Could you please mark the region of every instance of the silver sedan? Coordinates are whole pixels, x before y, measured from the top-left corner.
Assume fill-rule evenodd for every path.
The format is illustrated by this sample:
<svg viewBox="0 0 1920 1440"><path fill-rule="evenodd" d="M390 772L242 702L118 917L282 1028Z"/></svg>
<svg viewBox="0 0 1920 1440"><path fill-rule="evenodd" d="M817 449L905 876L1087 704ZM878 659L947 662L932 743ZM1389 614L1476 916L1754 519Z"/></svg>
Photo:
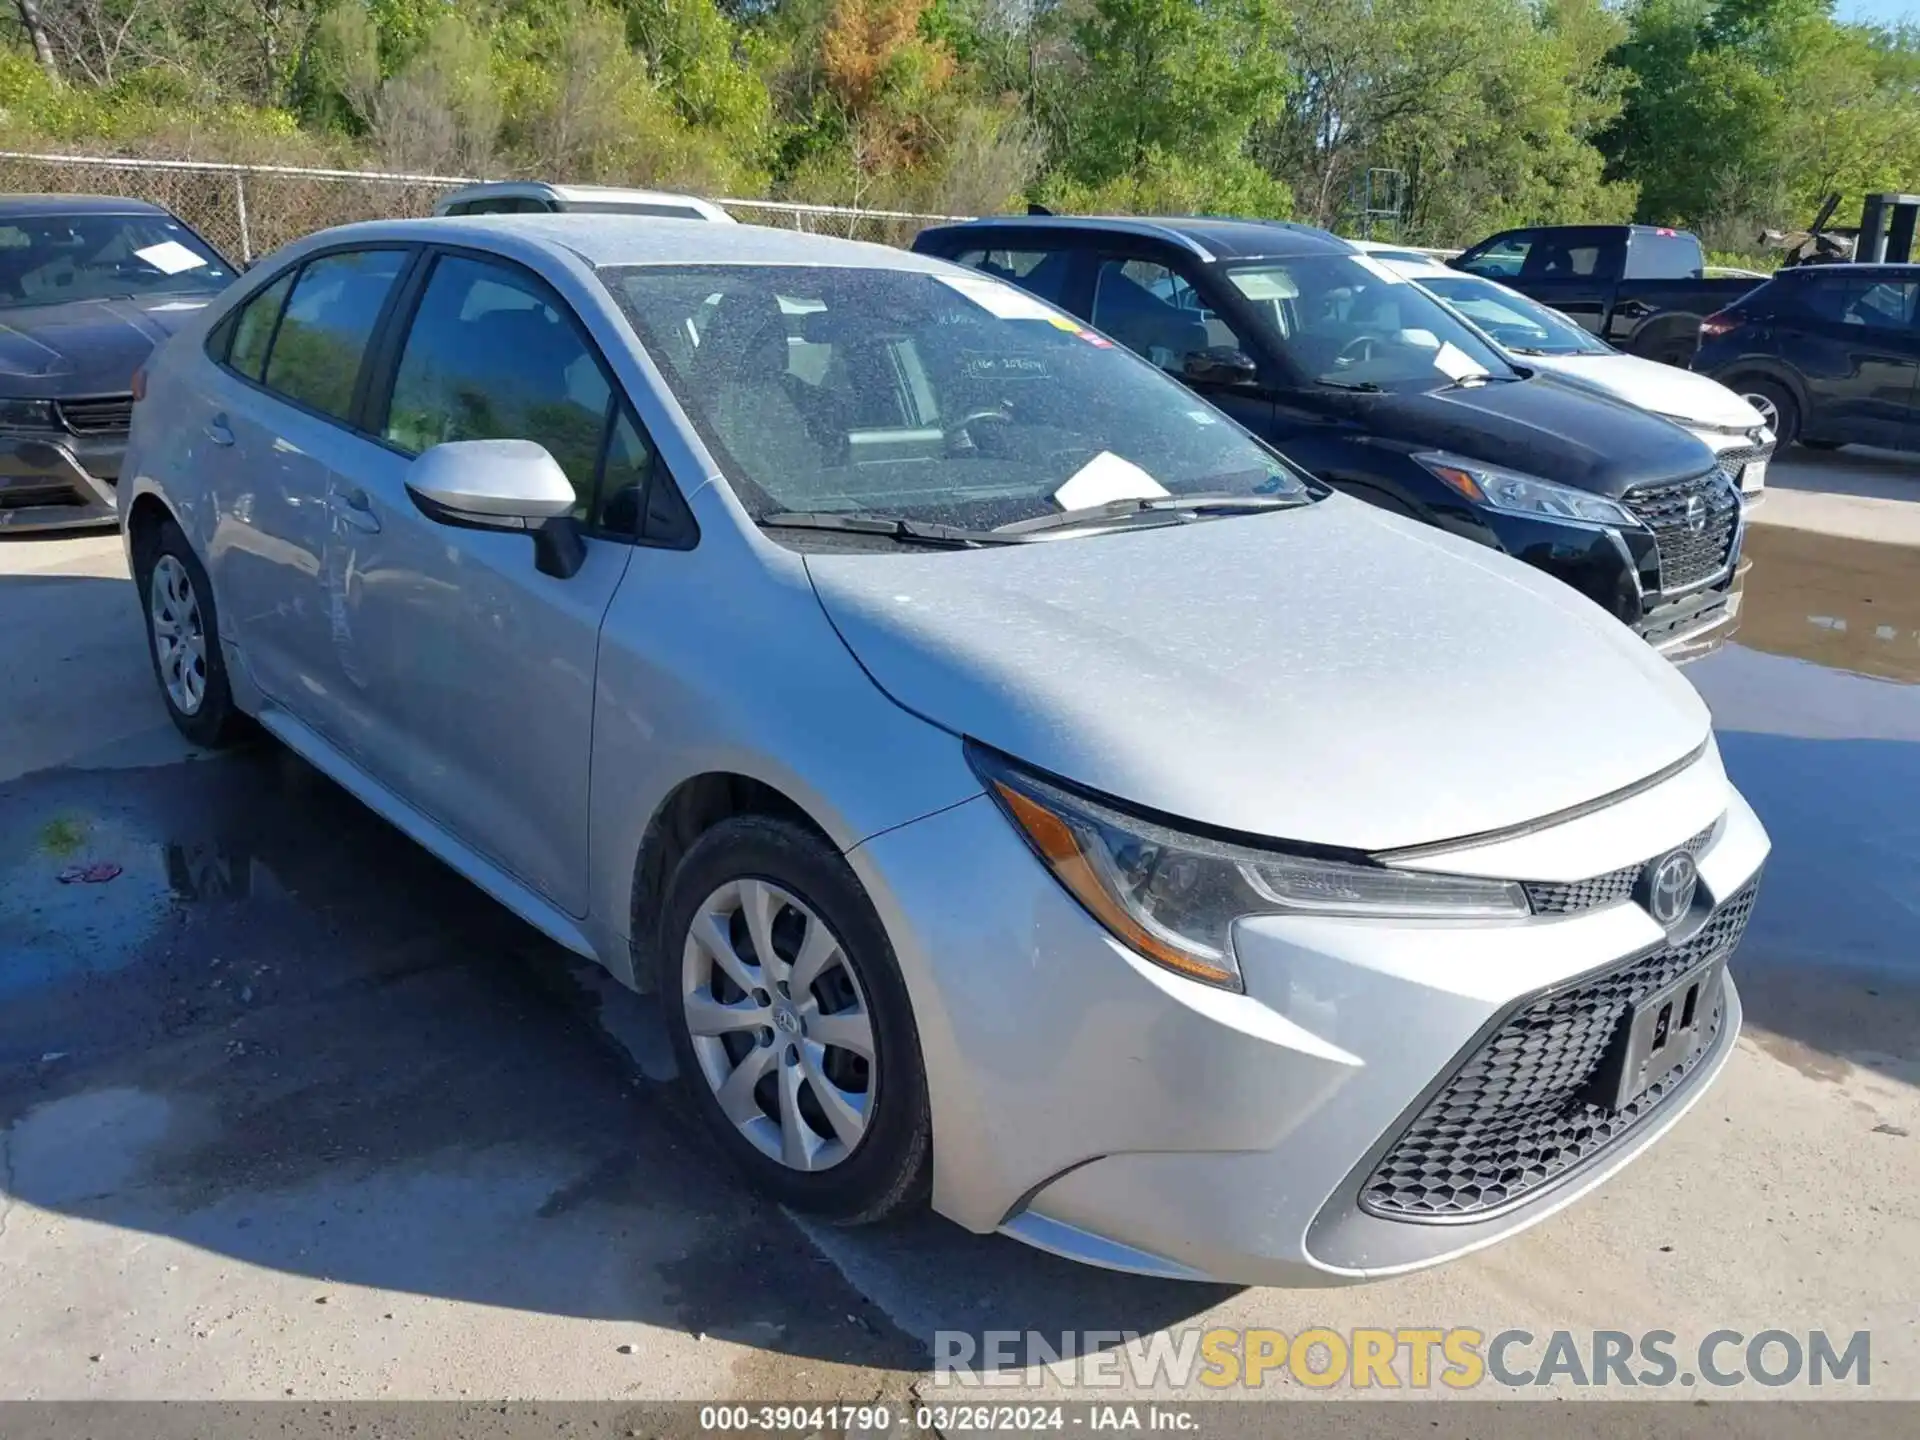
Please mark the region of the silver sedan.
<svg viewBox="0 0 1920 1440"><path fill-rule="evenodd" d="M381 222L320 233L272 257L169 342L142 379L118 503L163 698L180 730L209 747L264 729L559 943L664 996L687 1097L752 1181L787 1204L850 1222L929 1203L955 1221L1099 1264L1160 1275L1314 1285L1371 1278L1446 1260L1540 1221L1640 1154L1699 1097L1731 1053L1741 1014L1726 962L1744 927L1769 841L1723 773L1704 706L1684 678L1592 604L1527 566L1330 493L1187 390L1040 299L991 277L895 250L752 228L607 215Z"/></svg>

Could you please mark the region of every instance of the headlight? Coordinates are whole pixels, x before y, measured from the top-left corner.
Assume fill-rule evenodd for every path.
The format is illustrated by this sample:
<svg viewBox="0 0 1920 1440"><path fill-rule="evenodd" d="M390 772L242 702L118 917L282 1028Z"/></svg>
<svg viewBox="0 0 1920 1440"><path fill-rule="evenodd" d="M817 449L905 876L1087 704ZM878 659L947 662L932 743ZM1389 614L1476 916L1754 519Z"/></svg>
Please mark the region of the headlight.
<svg viewBox="0 0 1920 1440"><path fill-rule="evenodd" d="M35 429L56 429L52 403L46 400L12 399L0 398L0 428Z"/></svg>
<svg viewBox="0 0 1920 1440"><path fill-rule="evenodd" d="M1413 457L1439 479L1469 500L1504 512L1569 519L1604 525L1636 525L1634 517L1619 504L1597 495L1536 477L1446 453L1421 453Z"/></svg>
<svg viewBox="0 0 1920 1440"><path fill-rule="evenodd" d="M969 760L1002 810L1062 886L1118 940L1145 958L1188 977L1236 990L1245 988L1232 945L1232 926L1243 917L1278 914L1427 919L1512 919L1531 913L1519 883L1400 870L1231 844L1180 832L1120 811L1027 773L996 753L969 743Z"/></svg>

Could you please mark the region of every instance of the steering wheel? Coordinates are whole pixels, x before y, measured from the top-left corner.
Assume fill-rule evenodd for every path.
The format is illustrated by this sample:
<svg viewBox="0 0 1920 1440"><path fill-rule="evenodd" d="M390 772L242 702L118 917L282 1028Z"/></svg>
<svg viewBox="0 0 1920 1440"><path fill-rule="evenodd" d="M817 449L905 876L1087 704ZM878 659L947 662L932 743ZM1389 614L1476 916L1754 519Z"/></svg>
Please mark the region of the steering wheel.
<svg viewBox="0 0 1920 1440"><path fill-rule="evenodd" d="M1363 363L1372 359L1379 342L1379 337L1371 334L1363 334L1347 342L1339 351L1336 357L1336 363L1342 365Z"/></svg>
<svg viewBox="0 0 1920 1440"><path fill-rule="evenodd" d="M971 427L980 422L992 422L999 425L1012 424L1013 416L1002 408L983 408L968 413L958 421L944 428L944 437L950 448L964 435L968 445L978 447L970 432Z"/></svg>

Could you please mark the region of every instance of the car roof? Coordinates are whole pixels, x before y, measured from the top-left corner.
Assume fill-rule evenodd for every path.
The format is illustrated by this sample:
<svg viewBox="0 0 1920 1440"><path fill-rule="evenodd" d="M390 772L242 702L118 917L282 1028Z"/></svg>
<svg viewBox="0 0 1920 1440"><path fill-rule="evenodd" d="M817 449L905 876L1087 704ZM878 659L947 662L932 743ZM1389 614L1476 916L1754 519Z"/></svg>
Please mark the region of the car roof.
<svg viewBox="0 0 1920 1440"><path fill-rule="evenodd" d="M1204 260L1259 258L1321 253L1354 253L1351 244L1329 232L1285 221L1201 217L1067 216L1016 216L992 217L929 228L928 235L952 236L993 229L1124 235L1175 244Z"/></svg>
<svg viewBox="0 0 1920 1440"><path fill-rule="evenodd" d="M85 194L0 194L0 218L80 214L171 215L164 207L143 200L112 196Z"/></svg>
<svg viewBox="0 0 1920 1440"><path fill-rule="evenodd" d="M1399 252L1374 253L1371 257L1411 279L1456 277L1467 278L1477 278L1425 256L1412 256L1404 259Z"/></svg>
<svg viewBox="0 0 1920 1440"><path fill-rule="evenodd" d="M303 252L319 241L329 245L383 241L481 245L510 237L556 252L568 251L595 268L626 265L759 264L831 266L925 272L948 272L946 262L885 245L744 223L720 226L704 220L611 213L558 213L554 214L498 214L364 222L319 232L301 241Z"/></svg>
<svg viewBox="0 0 1920 1440"><path fill-rule="evenodd" d="M636 188L585 184L563 184L534 180L477 182L442 195L436 203L443 206L492 196L531 196L548 197L566 201L680 206L715 215L725 215L725 211L713 202L689 194Z"/></svg>
<svg viewBox="0 0 1920 1440"><path fill-rule="evenodd" d="M1773 278L1793 278L1808 275L1838 273L1843 275L1905 281L1920 280L1920 262L1842 262L1833 264L1790 266L1775 272Z"/></svg>

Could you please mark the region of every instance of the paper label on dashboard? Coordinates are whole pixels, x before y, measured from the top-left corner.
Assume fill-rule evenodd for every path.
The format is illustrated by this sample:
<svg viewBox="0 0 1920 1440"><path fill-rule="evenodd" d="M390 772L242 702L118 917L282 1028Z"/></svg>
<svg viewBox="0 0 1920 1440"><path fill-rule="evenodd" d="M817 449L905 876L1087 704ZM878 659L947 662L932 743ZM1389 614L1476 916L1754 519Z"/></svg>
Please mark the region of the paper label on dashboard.
<svg viewBox="0 0 1920 1440"><path fill-rule="evenodd" d="M1129 499L1159 499L1171 493L1149 474L1138 466L1108 451L1102 451L1075 472L1051 497L1064 510L1074 510Z"/></svg>
<svg viewBox="0 0 1920 1440"><path fill-rule="evenodd" d="M171 275L206 266L208 260L176 241L168 240L133 252L135 256L167 275Z"/></svg>
<svg viewBox="0 0 1920 1440"><path fill-rule="evenodd" d="M997 318L1013 320L1034 319L1057 323L1066 319L1061 313L1025 291L984 276L964 276L942 275L935 278ZM1079 326L1069 323L1067 327L1078 331Z"/></svg>
<svg viewBox="0 0 1920 1440"><path fill-rule="evenodd" d="M1473 376L1486 376L1486 369L1450 342L1443 342L1432 358L1433 367L1455 382Z"/></svg>

